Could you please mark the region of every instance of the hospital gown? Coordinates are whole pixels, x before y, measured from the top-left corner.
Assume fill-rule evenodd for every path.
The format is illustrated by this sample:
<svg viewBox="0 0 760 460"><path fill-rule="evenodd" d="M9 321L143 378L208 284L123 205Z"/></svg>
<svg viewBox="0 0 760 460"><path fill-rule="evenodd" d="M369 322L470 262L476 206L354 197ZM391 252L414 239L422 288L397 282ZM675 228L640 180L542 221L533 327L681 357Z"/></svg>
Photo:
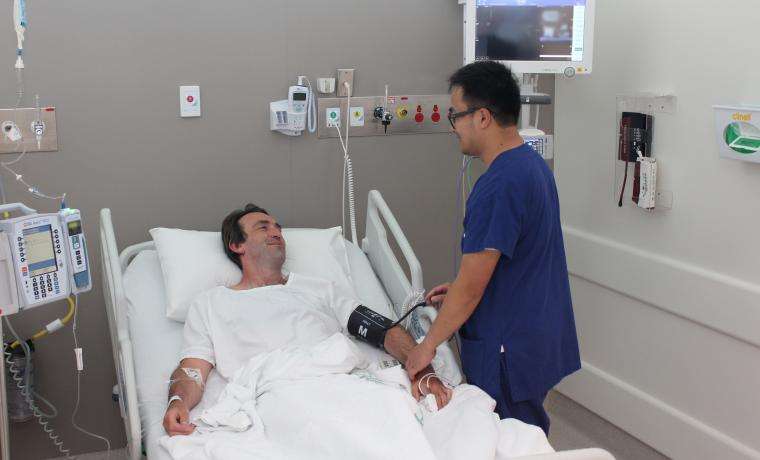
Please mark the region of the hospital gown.
<svg viewBox="0 0 760 460"><path fill-rule="evenodd" d="M226 287L218 287L205 292L197 297L190 308L185 324L181 359L190 358L202 359L214 365L221 376L228 379L251 358L261 353L278 349L285 346L312 345L322 341L337 332L344 332L350 313L361 303L349 294L342 292L331 282L290 272L286 284L261 287L247 290L233 290Z"/></svg>

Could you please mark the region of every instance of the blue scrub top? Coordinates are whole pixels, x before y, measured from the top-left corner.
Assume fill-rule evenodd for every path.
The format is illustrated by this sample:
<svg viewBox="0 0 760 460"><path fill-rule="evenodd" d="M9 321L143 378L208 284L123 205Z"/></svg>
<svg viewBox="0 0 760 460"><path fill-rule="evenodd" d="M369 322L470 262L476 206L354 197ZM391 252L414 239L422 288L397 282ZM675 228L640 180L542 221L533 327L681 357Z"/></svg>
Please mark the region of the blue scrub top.
<svg viewBox="0 0 760 460"><path fill-rule="evenodd" d="M580 359L573 313L561 224L557 189L552 172L531 146L525 144L499 155L476 183L467 203L461 247L464 254L496 249L501 255L479 305L460 330L462 363L468 381L492 395L500 393L501 351L503 347L511 400L522 401L541 397L564 377L580 368Z"/></svg>

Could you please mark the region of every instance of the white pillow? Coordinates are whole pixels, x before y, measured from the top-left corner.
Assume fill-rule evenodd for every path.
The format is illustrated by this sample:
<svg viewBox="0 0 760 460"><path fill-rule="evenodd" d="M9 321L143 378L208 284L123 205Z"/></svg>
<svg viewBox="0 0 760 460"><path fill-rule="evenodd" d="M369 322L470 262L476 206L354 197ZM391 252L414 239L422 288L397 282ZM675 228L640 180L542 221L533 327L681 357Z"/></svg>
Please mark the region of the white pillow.
<svg viewBox="0 0 760 460"><path fill-rule="evenodd" d="M242 275L240 269L228 259L224 251L220 233L166 228L155 228L150 230L159 257L166 290L166 316L172 320L184 322L191 302L200 293L218 286L230 286L238 283ZM341 288L354 295L344 238L340 227L326 229L283 229L283 236L286 242L286 259L284 267L285 271L323 278L334 282Z"/></svg>

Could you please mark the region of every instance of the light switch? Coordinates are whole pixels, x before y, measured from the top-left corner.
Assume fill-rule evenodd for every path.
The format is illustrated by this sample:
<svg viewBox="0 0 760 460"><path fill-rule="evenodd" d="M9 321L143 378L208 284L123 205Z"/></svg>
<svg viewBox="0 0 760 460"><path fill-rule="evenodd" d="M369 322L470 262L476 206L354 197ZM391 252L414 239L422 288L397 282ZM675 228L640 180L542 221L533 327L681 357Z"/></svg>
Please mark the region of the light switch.
<svg viewBox="0 0 760 460"><path fill-rule="evenodd" d="M180 98L180 117L201 117L201 110L200 91L199 86L180 86L179 92Z"/></svg>

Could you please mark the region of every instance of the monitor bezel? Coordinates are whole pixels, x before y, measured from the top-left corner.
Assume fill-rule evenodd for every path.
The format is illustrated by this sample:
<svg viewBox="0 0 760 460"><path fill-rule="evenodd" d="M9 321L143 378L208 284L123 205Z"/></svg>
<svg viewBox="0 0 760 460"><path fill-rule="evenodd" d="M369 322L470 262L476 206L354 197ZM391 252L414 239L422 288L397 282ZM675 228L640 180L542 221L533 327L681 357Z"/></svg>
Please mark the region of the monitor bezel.
<svg viewBox="0 0 760 460"><path fill-rule="evenodd" d="M562 74L583 75L592 73L593 63L596 0L586 0L584 39L584 57L582 61L501 61L514 72L520 74ZM475 62L476 14L476 0L466 0L464 11L465 49L465 64ZM573 72L567 71L569 67Z"/></svg>

